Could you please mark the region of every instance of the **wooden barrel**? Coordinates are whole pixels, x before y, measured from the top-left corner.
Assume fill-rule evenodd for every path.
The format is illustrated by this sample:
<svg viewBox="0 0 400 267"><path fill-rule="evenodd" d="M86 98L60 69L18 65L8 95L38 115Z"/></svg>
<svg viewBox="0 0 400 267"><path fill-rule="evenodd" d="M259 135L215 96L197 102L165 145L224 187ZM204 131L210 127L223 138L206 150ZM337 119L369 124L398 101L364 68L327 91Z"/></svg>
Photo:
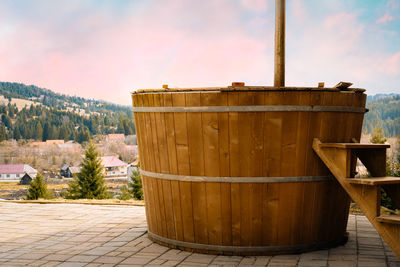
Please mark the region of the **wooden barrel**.
<svg viewBox="0 0 400 267"><path fill-rule="evenodd" d="M297 88L247 87L151 90L135 91L132 96L145 199L149 238L158 243L191 251L235 255L262 255L299 252L331 247L345 242L349 203L349 198L311 148L314 137L324 142L350 142L360 139L366 99L363 88L344 91L334 88Z"/></svg>

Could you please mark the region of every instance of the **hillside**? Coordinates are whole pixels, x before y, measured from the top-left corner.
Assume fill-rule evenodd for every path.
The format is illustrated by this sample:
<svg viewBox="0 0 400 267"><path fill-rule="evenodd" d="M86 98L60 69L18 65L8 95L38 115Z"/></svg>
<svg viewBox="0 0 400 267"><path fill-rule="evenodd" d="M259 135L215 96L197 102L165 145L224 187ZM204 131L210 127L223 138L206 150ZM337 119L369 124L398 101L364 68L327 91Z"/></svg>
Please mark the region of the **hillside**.
<svg viewBox="0 0 400 267"><path fill-rule="evenodd" d="M135 130L132 111L130 107L113 104L102 101L55 93L50 90L31 85L26 85L18 83L0 82L0 141L7 139L29 139L42 140L55 139L74 140L80 142L86 141L90 135L115 133L134 134ZM372 96L368 96L367 105L369 112L365 114L363 132L367 134L373 132L376 127L383 128L384 134L389 137L400 135L400 95L392 94L378 94Z"/></svg>
<svg viewBox="0 0 400 267"><path fill-rule="evenodd" d="M367 107L369 111L365 116L364 120L363 131L365 133L372 133L376 127L383 129L385 136L391 137L395 137L400 135L400 95L393 94L387 95L378 94L374 96L368 96L367 103Z"/></svg>
<svg viewBox="0 0 400 267"><path fill-rule="evenodd" d="M55 139L74 140L80 142L88 141L89 135L115 133L123 133L126 135L134 134L135 130L132 111L130 107L118 105L101 101L66 95L55 93L50 90L30 85L29 86L18 83L0 82L0 141L7 139L29 139L42 140Z"/></svg>

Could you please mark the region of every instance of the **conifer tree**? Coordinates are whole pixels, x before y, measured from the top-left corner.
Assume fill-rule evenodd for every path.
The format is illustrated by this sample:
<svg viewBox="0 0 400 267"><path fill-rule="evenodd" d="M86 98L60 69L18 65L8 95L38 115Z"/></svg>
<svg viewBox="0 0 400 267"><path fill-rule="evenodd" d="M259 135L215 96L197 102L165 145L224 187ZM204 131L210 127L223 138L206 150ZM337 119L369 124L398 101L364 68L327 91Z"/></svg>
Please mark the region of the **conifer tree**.
<svg viewBox="0 0 400 267"><path fill-rule="evenodd" d="M47 185L42 176L39 172L34 179L32 181L29 186L27 195L27 199L30 200L36 200L40 198L48 198Z"/></svg>
<svg viewBox="0 0 400 267"><path fill-rule="evenodd" d="M130 181L128 184L128 189L131 193L135 199L142 200L143 200L143 193L141 176L139 170L133 170Z"/></svg>
<svg viewBox="0 0 400 267"><path fill-rule="evenodd" d="M383 133L383 129L381 128L375 128L374 132L373 133L371 139L370 137L370 142L376 144L384 144L387 140Z"/></svg>
<svg viewBox="0 0 400 267"><path fill-rule="evenodd" d="M103 199L111 197L107 190L104 179L103 168L101 165L101 161L98 156L98 152L96 148L92 142L89 142L85 151L85 157L82 163L82 168L81 170L70 184L66 194L66 198L75 199Z"/></svg>

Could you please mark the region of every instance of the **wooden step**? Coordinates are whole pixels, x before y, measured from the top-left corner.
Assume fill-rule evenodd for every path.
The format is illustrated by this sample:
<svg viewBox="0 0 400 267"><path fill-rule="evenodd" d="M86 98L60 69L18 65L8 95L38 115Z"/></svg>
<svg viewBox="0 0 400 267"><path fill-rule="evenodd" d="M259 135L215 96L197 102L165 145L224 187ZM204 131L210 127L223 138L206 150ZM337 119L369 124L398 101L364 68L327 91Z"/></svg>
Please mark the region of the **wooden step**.
<svg viewBox="0 0 400 267"><path fill-rule="evenodd" d="M396 224L400 224L400 215L381 215L383 216L376 217L376 219L378 222L385 223Z"/></svg>
<svg viewBox="0 0 400 267"><path fill-rule="evenodd" d="M390 145L388 144L373 144L355 143L321 143L320 146L322 148L334 148L353 149L385 149L390 147Z"/></svg>
<svg viewBox="0 0 400 267"><path fill-rule="evenodd" d="M400 178L398 177L369 177L367 178L347 178L347 181L352 184L358 184L375 186L376 185L395 184L400 184Z"/></svg>

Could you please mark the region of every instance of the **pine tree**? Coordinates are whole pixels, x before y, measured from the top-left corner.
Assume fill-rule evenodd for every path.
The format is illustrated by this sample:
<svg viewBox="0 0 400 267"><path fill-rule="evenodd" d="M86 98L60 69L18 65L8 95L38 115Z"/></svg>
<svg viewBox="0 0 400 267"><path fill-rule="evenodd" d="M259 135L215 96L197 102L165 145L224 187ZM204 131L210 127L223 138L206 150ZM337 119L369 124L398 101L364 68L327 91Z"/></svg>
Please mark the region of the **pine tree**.
<svg viewBox="0 0 400 267"><path fill-rule="evenodd" d="M142 200L143 200L143 193L141 176L139 170L133 170L132 174L130 178L130 182L128 184L128 189L131 193L135 199Z"/></svg>
<svg viewBox="0 0 400 267"><path fill-rule="evenodd" d="M396 155L397 163L399 163L400 165L400 135L397 136L397 142L396 140L397 146Z"/></svg>
<svg viewBox="0 0 400 267"><path fill-rule="evenodd" d="M38 173L34 179L32 181L29 186L27 195L27 199L30 200L36 200L40 198L46 198L48 197L47 186L45 181L40 173Z"/></svg>
<svg viewBox="0 0 400 267"><path fill-rule="evenodd" d="M111 197L107 190L104 179L103 168L101 165L101 161L98 156L98 152L96 148L92 142L89 142L86 149L85 153L85 157L82 163L82 168L81 170L70 184L66 194L66 198L75 199L103 199Z"/></svg>
<svg viewBox="0 0 400 267"><path fill-rule="evenodd" d="M1 125L0 123L0 142L5 140L6 138L6 131L4 125Z"/></svg>
<svg viewBox="0 0 400 267"><path fill-rule="evenodd" d="M387 139L384 135L383 133L383 129L382 128L378 128L376 127L373 133L371 139L370 137L370 142L374 144L383 144L385 143Z"/></svg>
<svg viewBox="0 0 400 267"><path fill-rule="evenodd" d="M34 138L34 139L39 140L41 141L43 136L43 130L42 126L40 122L38 122L35 127Z"/></svg>

